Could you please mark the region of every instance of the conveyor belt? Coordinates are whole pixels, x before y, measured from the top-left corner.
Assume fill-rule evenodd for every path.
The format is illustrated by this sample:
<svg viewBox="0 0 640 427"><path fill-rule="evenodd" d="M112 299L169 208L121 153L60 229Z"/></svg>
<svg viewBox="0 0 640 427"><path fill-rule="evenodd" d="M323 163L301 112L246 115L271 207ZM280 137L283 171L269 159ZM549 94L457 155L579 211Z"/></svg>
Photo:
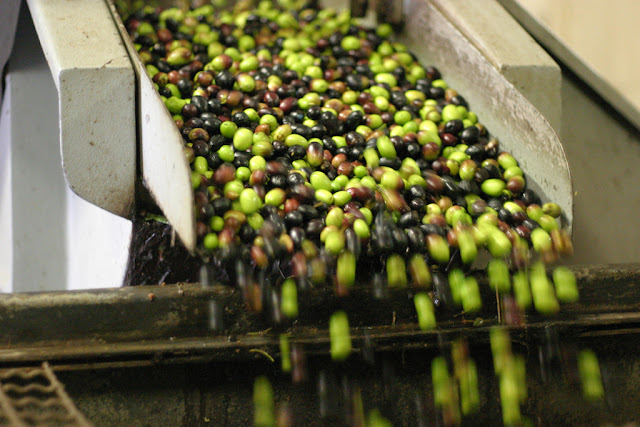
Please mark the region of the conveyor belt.
<svg viewBox="0 0 640 427"><path fill-rule="evenodd" d="M411 348L436 347L459 336L486 342L489 328L501 324L495 299L484 278L480 277L484 309L472 315L444 306L436 309L437 327L434 331L420 331L417 325L410 289L391 290L385 299L376 298L374 290L365 286L355 289L345 298L336 298L331 290L310 290L300 294L300 317L294 324L274 326L261 315L246 311L240 291L224 286L203 287L198 284L182 284L71 292L0 295L0 317L5 332L0 339L0 364L9 365L32 363L42 360L54 361L58 367L77 368L87 363L93 366L153 365L159 361L177 363L191 361L253 359L261 356L255 349L272 354L278 353L279 333L289 332L291 342L304 344L308 352L324 354L329 351L328 320L331 313L340 307L349 313L354 345L359 350L368 339L380 350L393 351ZM640 264L574 267L581 294L580 302L563 306L559 314L550 317L529 313L525 324L513 326L515 338L530 339L540 335L548 326L555 326L561 334L575 337L640 332ZM222 322L211 328L211 309Z"/></svg>

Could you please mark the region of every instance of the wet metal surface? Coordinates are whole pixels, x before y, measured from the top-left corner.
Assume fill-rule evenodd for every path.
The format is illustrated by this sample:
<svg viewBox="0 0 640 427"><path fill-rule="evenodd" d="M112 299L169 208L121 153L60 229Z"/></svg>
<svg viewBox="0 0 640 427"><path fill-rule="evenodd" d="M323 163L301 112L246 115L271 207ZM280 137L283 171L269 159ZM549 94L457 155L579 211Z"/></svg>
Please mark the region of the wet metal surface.
<svg viewBox="0 0 640 427"><path fill-rule="evenodd" d="M287 405L292 409L297 426L342 425L335 420L345 413L343 392L340 385L346 373L360 385L365 410L377 407L397 425L419 425L419 419L427 425L439 425L431 387L430 362L442 350L435 348L383 354L378 353L373 364L365 364L358 355L342 365L331 364L326 356L311 356L307 362L309 380L302 384L292 384L291 377L281 372L278 360L274 363L264 358L243 361L169 365L58 372L58 375L78 407L97 425L116 426L172 425L179 426L251 425L253 420L252 382L259 375L266 375L273 385L276 408ZM592 403L582 398L579 383L560 369L552 370L553 377L546 380L541 376L537 345L517 346L513 350L524 356L527 366L527 398L521 412L537 425L621 425L640 421L637 408L640 403L640 350L629 334L595 339L584 338L571 342L578 348L593 348L598 355L604 383L606 399ZM502 424L498 384L493 369L488 345L479 344L470 347L470 355L478 366L480 410L461 424L484 426ZM334 419L320 418L317 378L321 371L339 385L331 389L335 396L332 405ZM385 366L395 366L390 378L383 381Z"/></svg>
<svg viewBox="0 0 640 427"><path fill-rule="evenodd" d="M376 299L371 288L356 288L345 298L336 298L331 290L311 290L300 294L300 318L293 323L274 326L260 314L248 312L237 290L222 286L203 288L197 284L181 284L72 292L0 295L0 318L4 332L0 338L0 364L31 363L46 359L71 368L81 366L89 358L92 365L132 364L136 365L185 361L253 359L257 348L267 352L277 351L279 333L289 332L292 343L303 343L311 353L328 353L328 318L336 309L344 309L350 317L354 347L360 348L366 339L371 339L378 348L390 350L431 347L461 334L485 340L487 330L498 322L495 298L483 278L479 277L483 294L484 309L469 316L454 308L441 307L437 309L438 327L432 331L421 331L417 327L411 288L394 290L384 300ZM526 324L514 329L531 337L550 325L576 336L584 335L628 333L640 329L640 264L574 267L581 292L580 303L563 305L559 315L545 316L529 313ZM210 312L213 300L222 311L222 325L217 331L210 328Z"/></svg>

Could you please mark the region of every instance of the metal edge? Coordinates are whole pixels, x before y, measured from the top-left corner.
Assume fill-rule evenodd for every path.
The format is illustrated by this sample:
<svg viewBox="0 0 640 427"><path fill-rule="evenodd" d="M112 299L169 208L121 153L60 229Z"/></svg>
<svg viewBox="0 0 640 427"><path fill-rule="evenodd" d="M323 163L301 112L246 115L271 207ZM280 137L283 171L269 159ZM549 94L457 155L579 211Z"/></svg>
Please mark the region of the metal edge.
<svg viewBox="0 0 640 427"><path fill-rule="evenodd" d="M561 93L562 75L560 67L548 54L496 0L491 0L480 2L473 0L433 0L439 10L499 72L541 112L554 129L561 129L562 99Z"/></svg>
<svg viewBox="0 0 640 427"><path fill-rule="evenodd" d="M421 60L433 63L443 72L445 80L469 101L472 110L481 112L480 120L500 142L502 147L514 155L526 173L527 185L537 191L543 200L557 202L563 210L564 226L571 232L574 205L571 173L563 147L551 126L538 110L499 72L439 10L432 0L408 2L406 23L400 39L412 48Z"/></svg>
<svg viewBox="0 0 640 427"><path fill-rule="evenodd" d="M640 110L634 105L595 70L588 65L580 56L557 37L553 33L544 23L530 13L515 0L497 0L522 26L528 32L554 57L558 59L563 67L568 69L575 75L583 81L600 97L612 107L640 132Z"/></svg>
<svg viewBox="0 0 640 427"><path fill-rule="evenodd" d="M138 56L136 50L118 13L113 0L105 0L128 52L136 74L137 90L137 109L136 114L138 126L140 165L143 180L151 195L175 230L182 243L191 253L196 247L195 223L193 212L193 189L191 183L191 172L184 153L182 138L168 110L162 101Z"/></svg>
<svg viewBox="0 0 640 427"><path fill-rule="evenodd" d="M275 327L256 313L247 313L239 290L222 286L204 288L196 284L183 284L71 292L49 292L0 296L0 317L4 332L0 342L0 364L6 364L18 361L55 360L97 361L132 360L142 363L193 358L218 359L256 356L257 349L277 349L279 335L286 332L292 341L309 346L311 351L327 352L328 338L328 313L341 307L349 312L353 338L358 347L369 338L382 348L433 346L447 336L470 335L482 340L488 328L499 324L496 302L484 276L478 275L486 307L481 312L466 315L459 309L442 307L437 310L437 327L430 331L420 331L417 325L411 295L417 290L407 289L390 290L389 299L377 299L370 288L356 288L346 297L336 299L331 289L308 291L301 300L300 320ZM578 266L572 268L577 278L581 296L580 303L564 304L558 315L544 316L529 311L526 323L512 328L530 335L551 326L574 333L636 333L640 325L640 264L609 266ZM209 308L212 300L224 308L225 329L212 330L209 325Z"/></svg>

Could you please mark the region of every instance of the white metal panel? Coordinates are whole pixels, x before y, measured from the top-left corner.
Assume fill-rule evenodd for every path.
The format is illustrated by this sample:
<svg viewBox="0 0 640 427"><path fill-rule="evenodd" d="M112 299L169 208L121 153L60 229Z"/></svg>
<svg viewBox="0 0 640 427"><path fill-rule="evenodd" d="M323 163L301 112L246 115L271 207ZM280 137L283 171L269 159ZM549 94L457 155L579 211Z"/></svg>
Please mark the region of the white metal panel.
<svg viewBox="0 0 640 427"><path fill-rule="evenodd" d="M79 195L90 202L118 215L129 216L134 202L136 169L135 88L134 74L126 52L106 4L99 0L28 0L29 8L59 94L60 128L60 140L65 176L70 187Z"/></svg>
<svg viewBox="0 0 640 427"><path fill-rule="evenodd" d="M500 141L502 148L514 154L526 174L528 184L538 192L544 200L557 202L563 210L566 224L570 230L573 216L573 194L571 176L564 150L553 129L541 114L486 58L439 10L434 0L408 2L405 12L407 18L402 38L421 60L434 64L443 72L445 80L468 100L471 109L478 112L479 119ZM464 9L458 13L467 13Z"/></svg>
<svg viewBox="0 0 640 427"><path fill-rule="evenodd" d="M552 54L564 65L586 83L600 96L636 127L640 129L640 111L632 102L610 83L578 56L576 52L555 36L551 30L541 21L532 15L515 0L498 0L539 43ZM634 55L637 51L637 40L629 40L628 48Z"/></svg>
<svg viewBox="0 0 640 427"><path fill-rule="evenodd" d="M10 111L9 106L11 101L10 96L10 92L7 92L1 101L0 118L0 292L10 292L13 273L13 239L12 224L13 220L12 211L11 182L12 169L11 166L11 156L10 133L9 129Z"/></svg>
<svg viewBox="0 0 640 427"><path fill-rule="evenodd" d="M561 87L562 77L560 68L542 48L521 27L496 0L433 0L438 9L492 65L542 113L554 129L559 129L561 124Z"/></svg>
<svg viewBox="0 0 640 427"><path fill-rule="evenodd" d="M124 218L115 215L84 200L71 191L66 191L67 220L66 225L66 252L67 280L65 288L68 290L121 287L125 277L131 239L132 222Z"/></svg>
<svg viewBox="0 0 640 427"><path fill-rule="evenodd" d="M131 222L84 201L66 186L61 165L58 138L58 98L55 85L26 7L21 13L16 46L9 63L4 101L0 118L0 292L46 291L121 286L126 269L131 230Z"/></svg>
<svg viewBox="0 0 640 427"><path fill-rule="evenodd" d="M20 6L20 0L3 0L0 6L0 70L3 70L12 50ZM2 91L2 85L0 85L0 101L1 103Z"/></svg>
<svg viewBox="0 0 640 427"><path fill-rule="evenodd" d="M9 113L2 119L2 133L8 136L8 150L10 166L8 193L2 197L3 211L8 205L11 210L11 242L9 259L11 264L11 282L2 287L4 291L44 291L64 288L66 281L66 256L64 244L66 223L64 194L67 190L64 179L59 155L57 100L56 90L45 60L38 48L37 36L22 25L17 34L19 41L10 60L6 80L6 95L4 109ZM28 11L21 14L28 16Z"/></svg>

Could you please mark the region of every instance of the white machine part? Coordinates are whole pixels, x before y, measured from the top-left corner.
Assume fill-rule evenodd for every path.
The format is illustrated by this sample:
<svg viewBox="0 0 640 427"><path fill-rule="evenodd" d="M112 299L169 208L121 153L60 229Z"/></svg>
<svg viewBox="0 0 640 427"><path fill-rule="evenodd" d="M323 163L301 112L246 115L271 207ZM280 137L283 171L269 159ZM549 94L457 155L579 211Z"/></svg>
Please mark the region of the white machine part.
<svg viewBox="0 0 640 427"><path fill-rule="evenodd" d="M5 292L57 290L120 286L124 276L131 229L131 222L96 206L94 202L120 215L128 215L133 205L135 174L135 123L132 119L135 110L133 73L118 35L111 24L109 11L103 2L93 1L93 7L87 9L87 14L98 15L96 6L103 6L102 22L111 25L111 42L121 50L115 53L100 47L104 36L98 25L81 35L86 44L65 38L54 29L43 27L40 36L49 47L46 59L31 21L27 4L23 3L15 44L9 65L0 121L0 237L0 290ZM82 58L76 53L90 47L116 58L105 66L108 59L96 66L104 58ZM58 19L62 17L45 8L48 2L32 2L32 11ZM129 102L114 104L104 101L123 94ZM113 83L99 89L102 78ZM55 13L68 13L69 9L61 8ZM78 51L59 51L64 46Z"/></svg>

